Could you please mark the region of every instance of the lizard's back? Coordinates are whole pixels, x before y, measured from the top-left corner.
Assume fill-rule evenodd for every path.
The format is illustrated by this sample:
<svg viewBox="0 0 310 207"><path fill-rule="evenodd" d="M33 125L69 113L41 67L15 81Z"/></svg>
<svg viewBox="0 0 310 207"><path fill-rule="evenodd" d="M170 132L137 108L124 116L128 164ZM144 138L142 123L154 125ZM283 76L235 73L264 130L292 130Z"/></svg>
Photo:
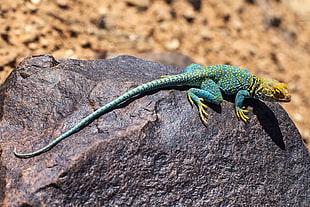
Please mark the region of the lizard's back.
<svg viewBox="0 0 310 207"><path fill-rule="evenodd" d="M253 77L249 72L249 71L245 69L241 69L234 66L226 65L214 65L212 66L204 67L207 73L207 77L213 80L221 90L223 92L228 95L232 95L237 93L237 92L241 90L245 90L249 88L251 84L252 78Z"/></svg>

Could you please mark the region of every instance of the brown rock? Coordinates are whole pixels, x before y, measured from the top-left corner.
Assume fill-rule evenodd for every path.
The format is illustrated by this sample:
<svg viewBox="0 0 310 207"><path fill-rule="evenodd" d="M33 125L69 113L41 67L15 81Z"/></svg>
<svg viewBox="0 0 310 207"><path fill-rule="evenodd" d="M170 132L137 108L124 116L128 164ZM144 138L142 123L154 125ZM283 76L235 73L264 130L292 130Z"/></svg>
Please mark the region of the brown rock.
<svg viewBox="0 0 310 207"><path fill-rule="evenodd" d="M220 107L212 105L209 109L209 126L205 127L199 119L196 108L192 108L186 99L186 87L179 87L148 93L133 99L114 110L102 116L80 131L64 140L49 151L35 158L25 159L16 158L12 153L15 146L19 152L33 151L48 143L93 111L133 87L157 78L161 75L180 73L180 69L123 55L114 59L86 61L65 59L55 60L52 56L45 55L26 58L14 71L1 87L0 94L0 130L2 151L0 167L0 200L3 206L208 206L213 205L234 206L241 205L258 206L266 203L279 206L294 205L305 206L309 201L310 158L296 128L282 107L276 103L265 103L255 100L246 101L250 111L251 122L247 125L237 120L233 108L232 97L227 97Z"/></svg>

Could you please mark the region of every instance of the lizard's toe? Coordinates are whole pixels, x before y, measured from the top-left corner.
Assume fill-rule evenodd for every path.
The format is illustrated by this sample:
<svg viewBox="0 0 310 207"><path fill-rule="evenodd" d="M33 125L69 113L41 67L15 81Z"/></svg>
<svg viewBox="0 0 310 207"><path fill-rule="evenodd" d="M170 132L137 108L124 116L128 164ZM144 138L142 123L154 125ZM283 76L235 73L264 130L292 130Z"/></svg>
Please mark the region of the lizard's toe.
<svg viewBox="0 0 310 207"><path fill-rule="evenodd" d="M204 99L200 98L199 99L201 102L199 104L203 109L207 109L209 107L207 105L203 103ZM206 112L206 114L207 114L207 113Z"/></svg>
<svg viewBox="0 0 310 207"><path fill-rule="evenodd" d="M200 102L198 106L199 112L200 117L203 123L206 125L208 124L207 120L208 114L205 110L207 107L206 105Z"/></svg>
<svg viewBox="0 0 310 207"><path fill-rule="evenodd" d="M236 114L238 118L245 122L247 122L250 118L246 115L244 114L250 112L247 110L245 110L245 107L239 108L240 107L236 108Z"/></svg>
<svg viewBox="0 0 310 207"><path fill-rule="evenodd" d="M188 92L188 99L191 105L193 106L194 104L194 102L190 94Z"/></svg>

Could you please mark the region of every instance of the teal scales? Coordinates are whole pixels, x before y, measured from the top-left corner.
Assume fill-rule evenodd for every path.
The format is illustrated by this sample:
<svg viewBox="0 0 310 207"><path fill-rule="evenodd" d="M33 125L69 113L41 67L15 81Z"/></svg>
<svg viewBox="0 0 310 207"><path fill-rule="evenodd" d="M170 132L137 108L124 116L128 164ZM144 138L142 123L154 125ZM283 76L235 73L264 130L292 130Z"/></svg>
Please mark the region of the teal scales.
<svg viewBox="0 0 310 207"><path fill-rule="evenodd" d="M243 106L244 99L249 98L253 98L267 101L290 102L290 97L287 85L274 80L264 79L251 75L248 70L229 65L223 65L203 66L196 64L191 64L185 68L184 73L177 75L164 76L160 79L154 80L141 85L127 92L90 114L66 132L44 147L36 151L29 153L18 153L14 149L14 153L17 157L26 158L36 156L50 149L62 140L67 137L78 131L103 114L114 109L122 103L130 98L134 97L139 94L157 89L174 86L188 86L193 87L188 90L188 98L191 104L195 104L198 108L199 115L203 123L207 125L207 115L205 102L220 104L223 99L222 93L229 95L236 95L235 100L235 109L237 117L246 122L250 119L246 115L247 111Z"/></svg>

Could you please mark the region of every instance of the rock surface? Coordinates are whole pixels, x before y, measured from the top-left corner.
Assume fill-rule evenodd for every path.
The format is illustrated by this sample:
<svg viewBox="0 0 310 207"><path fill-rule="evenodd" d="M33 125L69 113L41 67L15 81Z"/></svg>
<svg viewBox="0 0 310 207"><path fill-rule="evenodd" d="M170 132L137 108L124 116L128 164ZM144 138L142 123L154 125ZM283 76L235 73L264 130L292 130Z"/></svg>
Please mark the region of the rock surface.
<svg viewBox="0 0 310 207"><path fill-rule="evenodd" d="M52 54L56 58L93 59L107 59L111 53L131 55L138 57L145 54L157 52L177 52L192 57L195 63L204 65L227 64L250 69L255 75L278 79L288 84L292 94L292 102L284 106L310 148L310 72L310 0L206 0L118 0L75 1L63 0L50 1L36 0L14 0L6 1L2 0L0 6L0 85L9 74L24 57L31 56L35 54ZM307 21L303 21L298 15L304 16ZM297 15L292 10L296 11Z"/></svg>
<svg viewBox="0 0 310 207"><path fill-rule="evenodd" d="M294 124L280 105L276 103L265 103L255 100L249 100L245 103L249 106L251 120L248 125L238 121L234 113L232 97L228 97L220 106L209 106L209 127L204 126L199 119L196 108L192 108L186 98L186 87L177 87L148 93L131 100L120 107L102 116L77 133L67 138L49 151L35 158L25 159L16 158L12 153L15 146L19 152L27 152L35 150L48 143L93 111L131 88L164 75L180 73L180 69L127 56L121 56L113 59L88 61L64 59L55 60L51 55L27 57L13 72L1 87L0 96L0 135L2 151L0 167L0 200L3 206L206 206L213 205L234 206L239 205L258 206L266 204L273 206L295 205L304 206L310 202L309 195L310 160L309 155Z"/></svg>

